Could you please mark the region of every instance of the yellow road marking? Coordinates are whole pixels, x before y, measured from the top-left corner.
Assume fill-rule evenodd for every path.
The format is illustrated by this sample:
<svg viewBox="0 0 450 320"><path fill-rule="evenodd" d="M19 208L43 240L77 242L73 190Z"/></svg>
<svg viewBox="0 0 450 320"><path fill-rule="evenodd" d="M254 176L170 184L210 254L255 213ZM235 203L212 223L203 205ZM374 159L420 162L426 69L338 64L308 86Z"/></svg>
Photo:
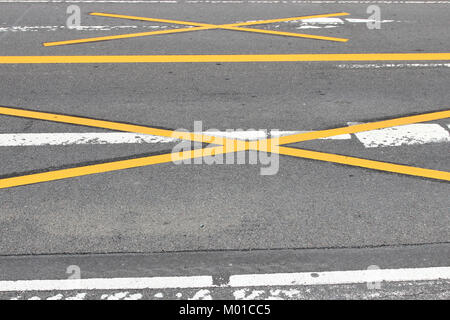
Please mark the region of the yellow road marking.
<svg viewBox="0 0 450 320"><path fill-rule="evenodd" d="M150 165L223 153L243 151L250 149L265 152L271 152L298 157L318 160L397 173L441 180L450 181L450 172L441 171L387 163L383 162L339 155L279 146L285 144L299 142L348 133L353 133L414 123L442 119L450 117L450 110L435 112L419 115L399 118L341 128L298 134L270 139L264 139L249 142L234 139L220 138L194 133L174 131L121 123L73 116L69 116L4 107L0 107L0 114L88 126L116 130L148 134L153 134L180 138L193 141L200 141L204 142L208 139L213 139L214 144L222 144L218 147L212 147L182 152L112 162L75 168L58 170L10 178L0 179L0 189L23 185L31 184L99 173Z"/></svg>
<svg viewBox="0 0 450 320"><path fill-rule="evenodd" d="M331 41L342 42L347 42L348 40L349 39L324 36L313 35L298 33L285 32L268 30L256 29L251 28L233 27L229 27L225 28L221 28L223 29L239 31L252 32L256 33L269 34L284 36L295 37L312 39L321 40Z"/></svg>
<svg viewBox="0 0 450 320"><path fill-rule="evenodd" d="M316 18L331 17L342 16L349 15L349 13L344 12L327 14L313 15L296 17L284 18L265 20L251 21L238 23L218 25L203 23L174 20L162 19L143 17L124 15L94 12L89 15L108 17L125 19L134 20L146 21L167 23L172 24L188 25L199 26L210 26L214 28L223 27L229 27L248 26L253 25L268 24L280 22L285 22L297 20L303 20Z"/></svg>
<svg viewBox="0 0 450 320"><path fill-rule="evenodd" d="M450 53L367 53L345 54L271 54L249 55L235 54L237 55L112 55L82 56L0 56L0 64L54 64L87 63L195 63L218 62L322 62L345 61L433 61L437 60L444 61L450 60Z"/></svg>
<svg viewBox="0 0 450 320"><path fill-rule="evenodd" d="M415 176L435 179L439 180L450 181L450 172L441 171L416 167L395 164L359 158L347 156L333 154L286 147L280 146L278 152L281 154L297 157L336 163L352 166L367 168L376 170L402 174Z"/></svg>
<svg viewBox="0 0 450 320"><path fill-rule="evenodd" d="M53 42L43 43L43 45L47 47L54 46L66 45L83 43L104 41L120 39L133 38L154 35L171 34L178 33L194 31L193 29L198 30L207 30L211 28L207 27L198 27L196 28L188 28L168 30L164 30L144 32L128 34L110 36L106 36L89 38L72 40Z"/></svg>
<svg viewBox="0 0 450 320"><path fill-rule="evenodd" d="M431 121L441 119L450 118L450 109L445 111L442 111L398 118L374 122L332 129L316 131L285 136L276 139L281 144L287 144L294 143L339 135L356 133L373 130L409 124Z"/></svg>
<svg viewBox="0 0 450 320"><path fill-rule="evenodd" d="M137 125L123 123L110 121L92 119L83 117L62 115L45 112L41 112L5 107L0 107L0 114L5 115L57 122L71 124L93 127L106 129L143 134L147 134L181 139L206 143L224 144L227 139L225 138L215 137L198 133L186 132L155 128Z"/></svg>
<svg viewBox="0 0 450 320"><path fill-rule="evenodd" d="M178 161L221 154L243 151L248 150L249 145L243 141L238 141L241 143L231 143L227 142L225 145L216 147L209 147L181 152L150 156L133 159L114 161L98 164L66 169L55 170L46 172L8 178L0 179L0 189L8 188L26 185L77 177L82 176L121 170L134 168Z"/></svg>
<svg viewBox="0 0 450 320"><path fill-rule="evenodd" d="M0 189L51 181L88 175L99 173L104 173L114 171L158 164L172 162L173 156L170 152L169 154L158 155L126 160L117 161L74 168L64 169L15 177L10 178L0 179ZM180 152L176 158L179 160L188 159L203 156L203 154L195 153L195 149L190 151ZM223 152L223 147L215 147L210 151L217 153Z"/></svg>
<svg viewBox="0 0 450 320"><path fill-rule="evenodd" d="M278 22L309 19L313 18L330 17L349 15L347 12L337 13L286 18L256 21L219 25L185 21L164 19L149 18L105 13L95 13L95 12L90 15L134 20L158 22L185 25L198 26L196 27L158 31L135 33L111 36L107 36L90 38L42 43L45 47L92 42L139 37L154 35L168 34L195 31L204 30L221 29L269 34L305 38L342 42L348 41L348 39L332 37L310 35L306 34L273 31L248 28L237 28L240 26L246 26Z"/></svg>

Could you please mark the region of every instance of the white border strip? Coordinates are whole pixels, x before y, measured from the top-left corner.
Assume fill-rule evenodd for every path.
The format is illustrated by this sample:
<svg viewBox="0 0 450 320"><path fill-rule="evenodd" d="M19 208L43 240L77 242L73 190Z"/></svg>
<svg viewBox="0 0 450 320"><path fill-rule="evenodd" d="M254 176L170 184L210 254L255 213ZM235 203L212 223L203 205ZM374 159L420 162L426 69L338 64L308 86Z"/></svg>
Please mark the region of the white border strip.
<svg viewBox="0 0 450 320"><path fill-rule="evenodd" d="M450 280L450 267L432 267L430 268L413 268L391 269L344 271L287 273L235 275L230 276L229 282L221 287L246 287L269 286L288 286L321 285L351 284L373 282L393 282L416 281ZM80 290L117 290L185 288L198 288L219 287L214 285L212 276L189 276L187 277L157 277L135 278L105 278L50 280L34 280L0 281L0 292L25 291L57 291Z"/></svg>
<svg viewBox="0 0 450 320"><path fill-rule="evenodd" d="M373 282L382 282L425 281L445 279L450 279L450 267L434 267L432 268L418 268L396 269L365 270L347 271L338 271L311 273L289 273L267 274L235 275L230 277L229 286L234 287L276 286L315 285L322 285L345 284Z"/></svg>
<svg viewBox="0 0 450 320"><path fill-rule="evenodd" d="M82 279L48 280L29 280L7 281L0 281L0 292L23 291L55 291L82 290L107 290L130 289L157 289L180 288L196 288L209 287L213 286L213 281L212 276L193 276L189 277L159 277L137 278L104 278Z"/></svg>
<svg viewBox="0 0 450 320"><path fill-rule="evenodd" d="M0 147L35 146L60 146L75 145L98 144L136 144L169 143L179 141L175 138L158 136L132 133L110 132L104 133L28 133L0 134ZM233 131L229 132L223 131L210 131L202 132L202 134L228 138L232 139L249 140L265 139L269 136L265 130L246 130L244 131ZM306 131L272 131L271 136L273 137L300 133ZM341 140L351 139L350 134L345 134L327 138L324 139Z"/></svg>
<svg viewBox="0 0 450 320"><path fill-rule="evenodd" d="M0 147L39 146L56 146L79 145L106 144L142 144L169 143L178 142L175 138L141 134L120 132L101 132L97 133L28 133L0 134ZM405 145L417 145L433 143L446 143L450 142L450 133L446 128L438 124L413 124L401 126L357 133L354 135L366 148L381 147L393 147ZM308 131L285 131L271 130L269 134L266 130L245 130L237 129L233 131L218 131L214 129L202 132L202 134L233 139L248 140L255 140L307 132ZM337 140L349 140L353 137L349 134L344 134L322 139ZM354 124L350 122L349 125Z"/></svg>

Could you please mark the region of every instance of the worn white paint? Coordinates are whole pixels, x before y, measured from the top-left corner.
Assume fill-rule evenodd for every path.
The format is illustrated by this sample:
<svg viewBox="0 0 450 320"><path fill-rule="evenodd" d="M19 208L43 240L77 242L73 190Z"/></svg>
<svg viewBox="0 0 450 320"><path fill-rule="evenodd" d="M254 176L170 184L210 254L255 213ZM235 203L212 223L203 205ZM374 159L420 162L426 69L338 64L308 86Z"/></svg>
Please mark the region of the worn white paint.
<svg viewBox="0 0 450 320"><path fill-rule="evenodd" d="M202 289L198 291L197 291L192 298L187 299L189 300L212 300L212 298L210 294L210 291L206 289Z"/></svg>
<svg viewBox="0 0 450 320"><path fill-rule="evenodd" d="M179 140L174 138L122 132L101 132L99 133L30 133L0 134L0 147L39 146L60 146L75 145L98 144L140 144L173 143ZM364 146L369 148L374 147L395 146L450 142L449 131L438 124L412 124L403 126L363 132L355 134L357 138ZM248 140L254 140L284 136L299 133L309 132L307 131L285 131L273 130L269 131L263 130L241 130L237 129L228 131L204 131L202 134L233 139ZM335 140L351 140L351 134L345 134L322 139Z"/></svg>
<svg viewBox="0 0 450 320"><path fill-rule="evenodd" d="M141 134L116 132L102 132L100 133L27 133L5 134L0 134L0 147L33 146L59 146L72 145L95 144L130 144L153 143L168 143L177 142L176 138L158 136ZM241 130L239 131L212 131L202 132L203 134L234 139L251 140L263 139L270 136L263 130ZM271 130L271 136L274 137L304 132L306 131L279 131ZM351 139L350 135L340 135L326 139L338 140Z"/></svg>
<svg viewBox="0 0 450 320"><path fill-rule="evenodd" d="M347 271L313 272L291 273L263 274L236 275L230 276L229 286L234 287L276 286L314 285L348 284L355 283L380 282L385 281L393 282L408 281L422 281L429 280L450 279L450 267L436 267L434 268L415 268L393 269L383 269L363 270Z"/></svg>
<svg viewBox="0 0 450 320"><path fill-rule="evenodd" d="M236 287L245 288L263 286L292 286L346 284L380 282L384 281L389 282L416 281L450 280L450 267L430 267L424 268L374 269L362 270L314 272L258 274L231 275L228 283L220 287ZM200 288L191 299L198 298L209 299L210 291L205 289L219 286L214 285L212 276L176 276L170 277L130 278L105 278L83 279L41 280L0 281L0 292L47 291L88 290L123 290L185 288ZM128 296L128 292L113 293L115 298L124 298ZM246 291L237 293L238 297L243 297ZM103 300L111 295L103 295Z"/></svg>
<svg viewBox="0 0 450 320"><path fill-rule="evenodd" d="M412 124L408 125L395 127L357 133L355 134L359 141L367 148L396 146L409 145L417 145L429 143L439 143L450 142L450 133L443 127L437 124Z"/></svg>
<svg viewBox="0 0 450 320"><path fill-rule="evenodd" d="M65 300L84 300L87 295L87 293L79 293L74 296L70 296L65 298Z"/></svg>
<svg viewBox="0 0 450 320"><path fill-rule="evenodd" d="M161 277L139 278L106 278L84 279L41 280L0 281L0 292L15 291L40 291L88 290L103 290L136 289L150 289L173 288L197 288L212 287L212 276L193 276L191 277Z"/></svg>
<svg viewBox="0 0 450 320"><path fill-rule="evenodd" d="M0 27L0 32L26 32L49 31L67 30L86 31L109 31L113 30L134 29L157 29L176 28L180 26L170 25L171 26L163 25L160 26L158 25L139 26L135 25L115 26L103 25L92 25L90 26L81 26L70 28L70 29L65 26L4 26Z"/></svg>
<svg viewBox="0 0 450 320"><path fill-rule="evenodd" d="M114 132L100 133L30 133L8 134L0 134L0 146L34 146L57 145L93 144L120 144L153 143L167 143L176 141L175 138L130 133Z"/></svg>

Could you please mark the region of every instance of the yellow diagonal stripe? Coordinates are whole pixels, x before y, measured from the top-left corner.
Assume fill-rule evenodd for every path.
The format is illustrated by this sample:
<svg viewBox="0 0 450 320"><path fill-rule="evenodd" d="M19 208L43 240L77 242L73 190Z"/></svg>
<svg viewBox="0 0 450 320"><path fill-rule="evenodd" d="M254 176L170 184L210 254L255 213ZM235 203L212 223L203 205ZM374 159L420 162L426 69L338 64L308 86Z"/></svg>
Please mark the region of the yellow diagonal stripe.
<svg viewBox="0 0 450 320"><path fill-rule="evenodd" d="M223 29L232 30L266 34L271 34L275 35L293 37L306 38L319 40L323 40L341 42L347 42L348 40L349 39L342 38L330 37L326 36L312 35L299 33L295 33L278 31L266 30L249 28L235 27L227 27L225 28L220 28Z"/></svg>
<svg viewBox="0 0 450 320"><path fill-rule="evenodd" d="M223 138L222 146L169 154L146 157L135 159L116 161L100 164L68 169L64 169L10 178L0 179L0 189L42 182L113 171L198 157L202 157L214 154L243 151L250 149L266 152L274 152L286 155L354 166L409 175L448 181L450 180L450 173L448 172L394 164L327 153L277 146L273 149L269 139L263 139L253 143ZM216 138L199 134L146 127L115 122L26 110L4 107L0 107L0 114L58 122L90 126L100 128L173 137L176 132L178 138L183 138L188 140L205 142L205 138L217 139ZM279 138L272 142L282 144L315 139L348 133L353 133L406 124L435 120L450 117L450 110L375 122L371 123L309 133L296 134Z"/></svg>
<svg viewBox="0 0 450 320"><path fill-rule="evenodd" d="M125 160L115 161L104 163L73 168L56 170L40 173L26 175L8 178L0 179L0 189L8 188L39 183L95 174L99 173L103 173L146 166L203 157L213 155L243 151L248 150L248 144L241 141L237 143L239 141L231 141L235 143L229 143L223 146L198 149L175 153L171 153Z"/></svg>
<svg viewBox="0 0 450 320"><path fill-rule="evenodd" d="M255 25L276 23L279 22L286 22L290 21L311 19L315 18L332 17L349 15L350 14L345 12L326 14L321 14L304 16L284 18L264 20L252 21L220 25L203 23L186 21L154 18L132 16L116 14L94 12L89 15L108 17L125 19L132 20L146 21L166 23L173 24L188 25L197 26L208 26L216 28L219 27L234 27Z"/></svg>
<svg viewBox="0 0 450 320"><path fill-rule="evenodd" d="M156 35L177 33L204 30L213 29L222 29L270 34L295 37L316 39L321 40L346 42L348 39L300 34L285 32L270 31L264 30L245 28L241 28L237 29L236 27L271 23L298 20L302 20L316 18L341 16L349 14L344 12L340 13L325 14L286 18L256 21L219 25L203 23L175 20L140 17L125 15L102 13L92 12L91 15L124 19L156 22L176 24L198 26L195 28L185 28L179 29L158 31L135 33L119 35L89 38L52 42L43 43L44 46L55 46L93 42L130 38Z"/></svg>
<svg viewBox="0 0 450 320"><path fill-rule="evenodd" d="M89 15L116 18L131 20L145 21L156 22L171 24L175 24L191 26L198 26L213 27L217 27L217 26L213 24L194 22L177 20L167 19L154 18L144 17L133 16L127 15L115 14L107 13L93 12Z"/></svg>
<svg viewBox="0 0 450 320"><path fill-rule="evenodd" d="M450 172L441 171L421 168L403 165L389 163L346 156L300 149L280 146L278 151L280 154L303 158L336 163L352 166L360 167L382 171L428 178L447 181L450 181Z"/></svg>
<svg viewBox="0 0 450 320"><path fill-rule="evenodd" d="M208 27L198 27L196 28L187 28L168 30L163 30L144 32L128 34L117 35L111 36L107 36L88 38L81 39L52 42L43 43L43 45L47 47L54 46L66 45L83 43L104 41L111 40L131 38L141 37L154 35L171 34L194 31L197 30L204 30L211 29Z"/></svg>
<svg viewBox="0 0 450 320"><path fill-rule="evenodd" d="M172 162L174 156L177 160L190 159L188 158L202 157L203 155L195 150L181 152L177 155L167 154L151 156L134 159L124 160L92 165L66 169L57 170L34 174L2 179L0 179L0 189L20 186L38 183L58 180L94 174L114 171L139 167L170 162ZM213 152L217 154L223 152L223 147L214 147L208 152Z"/></svg>
<svg viewBox="0 0 450 320"><path fill-rule="evenodd" d="M62 123L79 125L112 130L128 132L161 136L168 137L174 137L181 139L206 143L224 144L229 139L211 136L198 133L176 131L156 128L136 125L117 122L93 119L83 117L63 115L50 113L19 109L7 107L0 107L0 115L4 115L43 120Z"/></svg>
<svg viewBox="0 0 450 320"><path fill-rule="evenodd" d="M448 118L450 118L450 110L443 111L436 112L404 117L399 118L356 125L351 126L325 130L296 134L276 138L279 144L287 144L310 140L312 140L345 134L349 134L373 130L409 124L424 122Z"/></svg>

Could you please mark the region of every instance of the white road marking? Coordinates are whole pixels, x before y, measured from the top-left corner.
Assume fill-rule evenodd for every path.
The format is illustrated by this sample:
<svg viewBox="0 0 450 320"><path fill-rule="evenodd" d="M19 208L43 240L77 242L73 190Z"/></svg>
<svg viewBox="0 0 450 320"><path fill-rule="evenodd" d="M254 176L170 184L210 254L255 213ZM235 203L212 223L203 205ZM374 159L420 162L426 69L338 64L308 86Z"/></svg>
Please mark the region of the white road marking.
<svg viewBox="0 0 450 320"><path fill-rule="evenodd" d="M210 291L206 289L202 289L198 291L197 291L192 298L187 299L189 300L212 300L212 298L210 294Z"/></svg>
<svg viewBox="0 0 450 320"><path fill-rule="evenodd" d="M109 294L105 294L101 295L100 299L103 300L137 300L142 299L143 295L139 293L135 294L129 294L129 292L116 292L118 293Z"/></svg>
<svg viewBox="0 0 450 320"><path fill-rule="evenodd" d="M372 19L362 19L350 18L346 18L345 20L352 23L363 23L376 22L376 20ZM380 20L379 23L385 23L394 22L394 20Z"/></svg>
<svg viewBox="0 0 450 320"><path fill-rule="evenodd" d="M56 145L60 146L69 145L98 144L130 144L153 143L168 143L177 142L176 138L165 137L150 135L130 133L112 132L104 133L27 133L5 134L0 134L0 147L31 146L49 146ZM231 132L221 131L214 131L202 132L206 135L231 138L245 140L255 140L269 137L264 130L252 130L250 131L235 131ZM299 133L305 131L272 131L272 137ZM342 135L333 137L327 139L339 140L346 139L351 139L351 135Z"/></svg>
<svg viewBox="0 0 450 320"><path fill-rule="evenodd" d="M233 292L233 295L236 300L253 300L264 294L266 292L263 290L254 290L249 294L247 293L251 290L247 288L243 288L245 289L240 289Z"/></svg>
<svg viewBox="0 0 450 320"><path fill-rule="evenodd" d="M171 25L169 26L165 25L163 26L155 25L142 26L134 25L116 26L100 25L93 25L89 26L81 26L72 28L68 28L65 26L4 26L0 27L0 32L26 32L49 31L67 30L86 31L106 31L126 29L165 29L169 27L173 28L177 28L180 26Z"/></svg>
<svg viewBox="0 0 450 320"><path fill-rule="evenodd" d="M204 288L233 287L239 287L246 288L251 287L328 285L349 284L380 282L430 281L437 280L450 280L450 267L430 267L426 268L376 269L366 270L336 271L316 272L257 274L243 274L230 276L228 283L220 286L214 284L212 276L151 277L135 278L103 278L81 279L45 280L32 280L0 281L0 292L51 291L86 290L129 290L152 289L195 288L201 289L193 297L209 299L209 290ZM125 298L129 292L120 292L115 294L115 298ZM237 296L242 297L242 291Z"/></svg>
<svg viewBox="0 0 450 320"><path fill-rule="evenodd" d="M130 29L149 29L154 30L172 28L170 29L180 28L180 25L174 25L170 24L170 25L95 25L80 26L71 28L63 25L33 26L0 26L0 32L27 32L50 31L70 30L81 31L106 31ZM291 24L289 25L301 24L296 29L327 28L332 28L343 25L346 23L366 23L374 20L366 19L351 19L329 18L310 18L312 19L295 20L280 22L283 24ZM400 22L402 21L387 20L383 20L379 23ZM276 28L281 25L275 25Z"/></svg>
<svg viewBox="0 0 450 320"><path fill-rule="evenodd" d="M417 145L429 143L439 143L450 142L450 133L443 127L437 124L412 124L408 125L395 127L357 133L355 134L359 141L367 148L396 146L409 145Z"/></svg>
<svg viewBox="0 0 450 320"><path fill-rule="evenodd" d="M179 141L175 138L165 137L151 135L117 132L103 132L99 133L28 133L0 134L0 147L46 146L90 145L95 144L142 144L173 143ZM448 130L438 124L413 124L403 126L371 131L363 132L355 134L356 138L367 148L393 146L414 145L433 143L446 143L450 142L450 134ZM264 130L237 130L233 131L204 131L203 134L213 136L244 140L255 140L289 135L299 133L309 132L307 131L284 131L272 130L268 132ZM352 136L349 134L345 134L322 139L329 140L351 140Z"/></svg>
<svg viewBox="0 0 450 320"><path fill-rule="evenodd" d="M380 282L384 281L388 282L417 281L450 279L450 267L436 267L432 268L415 268L393 269L382 269L364 270L346 271L314 272L290 273L264 274L234 275L230 276L228 286L234 287L280 286L324 285L341 284L363 283L372 282Z"/></svg>
<svg viewBox="0 0 450 320"><path fill-rule="evenodd" d="M190 288L198 288L211 287L213 282L212 276L193 276L189 277L159 277L137 278L106 278L84 279L45 280L29 280L7 281L0 281L0 292L17 291L44 291L91 290L109 290L144 289Z"/></svg>
<svg viewBox="0 0 450 320"><path fill-rule="evenodd" d="M175 138L130 133L112 132L107 132L105 133L30 133L8 134L0 134L0 146L33 146L66 145L89 144L111 144L162 143L167 143L176 141Z"/></svg>
<svg viewBox="0 0 450 320"><path fill-rule="evenodd" d="M446 68L450 68L450 63L381 63L377 64L376 62L371 64L340 64L336 66L343 69L373 69L396 68L442 68L442 67Z"/></svg>
<svg viewBox="0 0 450 320"><path fill-rule="evenodd" d="M71 296L64 299L66 300L84 300L87 294L88 293L79 293L74 296Z"/></svg>

